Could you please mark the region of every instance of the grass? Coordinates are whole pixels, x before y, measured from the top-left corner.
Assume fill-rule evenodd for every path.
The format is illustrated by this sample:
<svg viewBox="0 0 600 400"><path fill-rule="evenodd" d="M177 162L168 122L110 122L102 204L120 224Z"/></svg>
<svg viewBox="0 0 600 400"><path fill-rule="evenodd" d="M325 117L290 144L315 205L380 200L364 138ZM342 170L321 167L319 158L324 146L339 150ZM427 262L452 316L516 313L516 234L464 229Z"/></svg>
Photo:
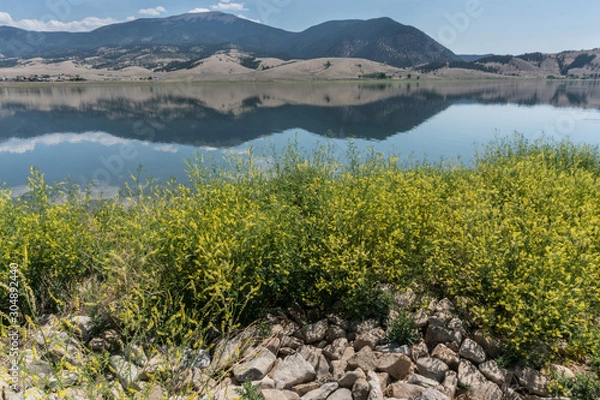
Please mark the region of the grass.
<svg viewBox="0 0 600 400"><path fill-rule="evenodd" d="M219 168L199 156L189 162L190 187L178 184L153 185L136 178L120 201L95 202L87 192L67 185L48 186L40 172L32 171L29 197L14 201L7 190L0 193L0 259L20 263L22 291L21 313L31 316L52 312L92 314L100 325L110 322L126 338L153 338L158 343L194 343L199 347L221 333L249 322L271 308L293 304L358 314L371 309L375 297L362 295L382 283L435 296L466 296L481 328L497 336L523 357L540 354L558 355L558 340L567 340L569 357L586 357L600 337L594 318L600 315L600 152L596 148L564 142L530 141L516 137L492 143L478 153L472 166L422 162L408 167L377 154L348 154L350 161L342 166L325 146L307 155L294 144L266 164L254 155L232 160L231 168ZM0 296L8 298L8 267L0 272ZM2 334L6 334L8 305L3 304Z"/></svg>

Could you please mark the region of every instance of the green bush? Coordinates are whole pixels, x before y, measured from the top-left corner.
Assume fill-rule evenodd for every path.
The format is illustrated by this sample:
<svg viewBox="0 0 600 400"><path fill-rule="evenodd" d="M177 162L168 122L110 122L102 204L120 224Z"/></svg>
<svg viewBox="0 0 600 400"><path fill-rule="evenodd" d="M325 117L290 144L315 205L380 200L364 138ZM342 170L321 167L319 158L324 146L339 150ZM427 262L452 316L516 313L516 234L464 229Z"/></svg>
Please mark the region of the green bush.
<svg viewBox="0 0 600 400"><path fill-rule="evenodd" d="M165 342L192 338L201 341L205 334L225 331L276 306L301 305L331 310L342 300L354 314L381 313L386 304L371 291L381 284L412 288L421 293L436 296L466 296L482 328L504 339L518 354L529 355L541 345L556 353L558 340L567 340L571 356L587 355L600 337L594 318L600 314L600 156L598 149L565 142L530 142L520 137L494 142L478 154L471 166L424 162L408 167L400 166L398 160L377 155L349 155L350 161L341 165L326 147L307 155L293 145L266 164L254 156L233 160L229 168L217 168L199 156L188 164L191 184L152 185L134 179L131 190L118 201L96 202L64 185L50 189L36 171L30 182L32 191L26 200L13 201L7 191L0 194L0 258L21 264L24 285L32 289L38 308L22 310L30 314L88 308L130 334L155 336ZM94 281L94 292L84 296L79 289L88 281ZM0 282L8 282L8 268L0 271ZM7 287L0 286L5 299Z"/></svg>

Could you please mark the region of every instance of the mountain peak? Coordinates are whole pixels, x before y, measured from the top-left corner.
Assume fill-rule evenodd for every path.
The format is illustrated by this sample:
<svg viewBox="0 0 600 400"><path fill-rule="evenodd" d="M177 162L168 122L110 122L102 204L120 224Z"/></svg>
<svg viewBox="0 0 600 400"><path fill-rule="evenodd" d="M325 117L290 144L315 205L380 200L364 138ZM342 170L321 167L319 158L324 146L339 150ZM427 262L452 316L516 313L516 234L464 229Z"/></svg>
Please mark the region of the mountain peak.
<svg viewBox="0 0 600 400"><path fill-rule="evenodd" d="M0 31L0 53L8 57L32 58L37 57L51 58L78 57L104 57L107 48L121 55L132 52L127 65L147 66L151 57L134 57L133 52L153 53L157 47L169 52L163 57L180 59L183 64L188 62L192 64L221 50L234 48L257 57L273 57L283 59L308 59L326 57L362 58L398 67L407 67L430 62L458 61L458 57L418 29L401 24L387 17L364 20L346 20L325 22L298 33L291 32L257 23L226 13L214 11L202 13L190 13L163 18L143 18L128 22L105 26L90 32L69 33L61 32L49 32L45 34L43 43L21 48L10 47L10 42L16 35L26 39L27 31ZM115 63L108 58L106 64Z"/></svg>

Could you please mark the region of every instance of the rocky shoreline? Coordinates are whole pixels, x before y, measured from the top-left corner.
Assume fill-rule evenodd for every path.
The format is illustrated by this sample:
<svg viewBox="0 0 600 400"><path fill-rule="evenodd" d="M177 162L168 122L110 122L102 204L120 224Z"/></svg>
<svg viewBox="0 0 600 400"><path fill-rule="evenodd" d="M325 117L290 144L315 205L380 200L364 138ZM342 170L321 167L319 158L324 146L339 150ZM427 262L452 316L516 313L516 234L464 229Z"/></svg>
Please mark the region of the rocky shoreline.
<svg viewBox="0 0 600 400"><path fill-rule="evenodd" d="M275 311L235 336L219 339L209 350L124 343L124 339L112 328L92 337L92 319L86 315L64 319L48 316L38 331L32 331L22 356L22 393L10 392L8 370L4 367L0 374L1 399L119 399L124 398L177 400L194 398L228 400L238 399L255 400L262 395L267 400L387 400L391 399L428 400L529 400L550 398L551 377L575 378L573 371L561 365L552 365L543 372L530 368L503 369L496 360L501 354L500 342L479 331L470 332L467 322L458 317L453 304L447 299L429 301L428 308L416 308L414 294L409 292L395 296L395 310L407 310L422 339L413 345L389 343L386 327L375 320L348 321L332 314L310 322L306 312L298 307ZM90 355L106 354L106 370L100 372L111 390L95 392L94 381L80 372L85 364L89 369ZM397 317L397 311L390 311L390 319Z"/></svg>

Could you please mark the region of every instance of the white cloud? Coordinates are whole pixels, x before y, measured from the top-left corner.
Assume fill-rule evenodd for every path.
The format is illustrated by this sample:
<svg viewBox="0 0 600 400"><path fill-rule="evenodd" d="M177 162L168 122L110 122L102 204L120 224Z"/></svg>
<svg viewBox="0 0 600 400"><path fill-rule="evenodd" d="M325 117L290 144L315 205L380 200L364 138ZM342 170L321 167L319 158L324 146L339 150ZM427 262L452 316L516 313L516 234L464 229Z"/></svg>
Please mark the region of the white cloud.
<svg viewBox="0 0 600 400"><path fill-rule="evenodd" d="M130 16L126 18L126 21L132 21L136 19L134 16Z"/></svg>
<svg viewBox="0 0 600 400"><path fill-rule="evenodd" d="M161 6L160 6L153 8L142 9L138 10L139 14L151 16L158 16L162 13L163 13L167 12L165 8Z"/></svg>
<svg viewBox="0 0 600 400"><path fill-rule="evenodd" d="M88 31L107 25L117 23L118 21L112 18L106 18L88 17L82 20L65 22L56 20L44 21L33 19L26 19L15 21L9 13L5 12L0 12L0 25L5 25L32 31Z"/></svg>
<svg viewBox="0 0 600 400"><path fill-rule="evenodd" d="M222 1L220 2L216 5L211 6L212 10L227 11L248 11L248 9L244 7L244 3L238 3L230 2L230 0L225 0L227 1Z"/></svg>
<svg viewBox="0 0 600 400"><path fill-rule="evenodd" d="M21 154L34 151L38 145L54 146L67 143L71 144L84 143L93 143L105 146L110 146L129 143L130 141L125 139L119 138L103 132L87 132L82 134L74 133L59 133L49 134L33 138L12 138L7 141L0 144L0 153Z"/></svg>
<svg viewBox="0 0 600 400"><path fill-rule="evenodd" d="M210 9L204 8L196 8L189 11L187 12L190 13L201 13L210 12Z"/></svg>
<svg viewBox="0 0 600 400"><path fill-rule="evenodd" d="M162 145L158 145L154 146L154 150L156 151L170 153L177 153L178 151L177 147L173 146L175 145L168 144L164 144Z"/></svg>

